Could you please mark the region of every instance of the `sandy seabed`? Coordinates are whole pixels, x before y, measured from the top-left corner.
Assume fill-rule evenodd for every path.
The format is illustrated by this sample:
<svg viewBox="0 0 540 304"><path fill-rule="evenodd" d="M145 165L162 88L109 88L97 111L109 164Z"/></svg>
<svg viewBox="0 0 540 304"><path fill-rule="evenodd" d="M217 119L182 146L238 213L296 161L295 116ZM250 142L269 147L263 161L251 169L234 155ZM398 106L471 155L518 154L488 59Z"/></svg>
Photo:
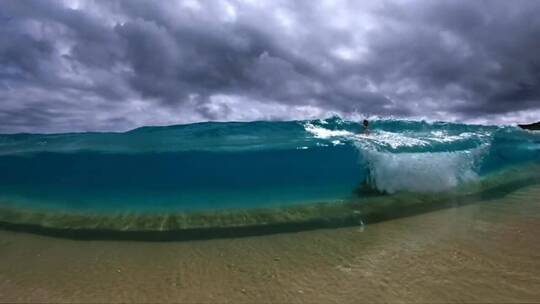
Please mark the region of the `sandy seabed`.
<svg viewBox="0 0 540 304"><path fill-rule="evenodd" d="M519 189L501 199L358 227L330 229L242 238L173 242L104 241L79 241L6 231L0 231L0 302L37 302L41 303L76 302L137 302L294 303L425 302L540 302L540 185Z"/></svg>

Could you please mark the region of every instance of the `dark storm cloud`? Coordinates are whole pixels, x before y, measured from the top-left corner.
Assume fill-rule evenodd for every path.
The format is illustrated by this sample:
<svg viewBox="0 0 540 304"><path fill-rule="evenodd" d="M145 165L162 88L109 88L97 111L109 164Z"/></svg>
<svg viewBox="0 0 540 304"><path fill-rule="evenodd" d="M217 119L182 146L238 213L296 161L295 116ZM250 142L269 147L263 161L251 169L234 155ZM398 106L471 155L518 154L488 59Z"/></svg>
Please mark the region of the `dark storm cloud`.
<svg viewBox="0 0 540 304"><path fill-rule="evenodd" d="M472 1L464 3L439 2L426 6L420 6L406 12L402 11L394 13L397 19L410 26L410 33L406 27L399 40L393 40L397 35L382 36L381 41L372 44L374 50L379 54L384 54L379 60L388 63L389 57L394 59L392 63L398 67L395 79L412 78L425 90L447 90L449 86L453 86L455 92L440 96L434 95L443 99L466 101L457 105L450 104L449 108L465 116L471 116L489 113L502 113L520 110L537 109L540 105L540 64L540 56L536 50L540 49L540 24L537 14L540 10L540 2L534 1L516 3L488 1Z"/></svg>
<svg viewBox="0 0 540 304"><path fill-rule="evenodd" d="M12 1L0 1L0 132L91 130L121 130L144 124L163 124L204 120L286 119L318 116L333 112L344 114L387 115L441 119L504 122L534 117L540 114L540 23L540 1L419 1L413 2L391 1L218 1Z"/></svg>

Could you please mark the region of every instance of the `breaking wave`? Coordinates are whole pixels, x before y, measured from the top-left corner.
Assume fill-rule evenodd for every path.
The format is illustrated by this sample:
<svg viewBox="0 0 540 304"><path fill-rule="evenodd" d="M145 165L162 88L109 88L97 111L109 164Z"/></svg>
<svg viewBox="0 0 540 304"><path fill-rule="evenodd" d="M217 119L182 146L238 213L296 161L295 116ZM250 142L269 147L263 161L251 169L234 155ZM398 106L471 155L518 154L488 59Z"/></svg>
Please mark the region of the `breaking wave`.
<svg viewBox="0 0 540 304"><path fill-rule="evenodd" d="M370 129L367 133L360 129L355 132L340 128L350 123L339 121L332 124L327 122L317 125L310 123L305 123L305 130L316 138L342 142L348 142L358 149L360 162L365 173L365 184L379 191L392 194L400 191L417 192L441 192L450 190L462 184L477 181L486 173L525 162L537 162L540 154L539 135L512 127L478 126L444 123L433 123L391 120L372 122ZM337 129L327 129L329 125Z"/></svg>

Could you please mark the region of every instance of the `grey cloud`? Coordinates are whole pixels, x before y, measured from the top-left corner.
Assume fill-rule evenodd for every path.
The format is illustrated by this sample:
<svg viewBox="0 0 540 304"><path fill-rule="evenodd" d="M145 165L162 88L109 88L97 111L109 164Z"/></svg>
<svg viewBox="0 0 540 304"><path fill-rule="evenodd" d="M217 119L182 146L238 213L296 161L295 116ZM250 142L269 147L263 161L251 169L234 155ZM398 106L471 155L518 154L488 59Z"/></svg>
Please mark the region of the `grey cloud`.
<svg viewBox="0 0 540 304"><path fill-rule="evenodd" d="M450 104L449 108L465 117L485 114L510 112L519 110L538 109L540 102L540 92L537 88L540 83L539 56L535 50L540 48L540 23L535 15L540 9L540 4L536 1L525 1L517 3L498 1L477 1L462 3L441 1L425 5L418 5L407 11L407 15L396 13L404 24L405 28L409 27L411 31L402 34L398 44L394 39L397 35L380 35L379 43L373 44L374 50L383 56L377 58L380 62L395 59L389 63L396 65L395 79L412 78L419 84L423 91L442 101L448 98L449 103L456 99L466 100L466 105L460 104L454 107ZM440 90L444 93L449 85L460 88L460 94L432 94L430 90Z"/></svg>
<svg viewBox="0 0 540 304"><path fill-rule="evenodd" d="M82 7L71 7L60 1L8 1L0 1L0 119L0 132L42 131L120 130L148 123L159 124L190 121L227 119L244 110L243 118L249 119L249 109L234 108L250 99L253 107L273 104L293 107L310 106L325 112L352 113L467 120L483 116L492 118L522 111L540 111L540 33L540 2L526 0L515 3L503 1L420 1L404 3L392 0L372 2L345 1L332 3L307 1L259 1L253 4L239 1L123 1L83 2ZM212 100L216 95L243 101L215 104ZM270 119L289 119L287 115L272 113Z"/></svg>

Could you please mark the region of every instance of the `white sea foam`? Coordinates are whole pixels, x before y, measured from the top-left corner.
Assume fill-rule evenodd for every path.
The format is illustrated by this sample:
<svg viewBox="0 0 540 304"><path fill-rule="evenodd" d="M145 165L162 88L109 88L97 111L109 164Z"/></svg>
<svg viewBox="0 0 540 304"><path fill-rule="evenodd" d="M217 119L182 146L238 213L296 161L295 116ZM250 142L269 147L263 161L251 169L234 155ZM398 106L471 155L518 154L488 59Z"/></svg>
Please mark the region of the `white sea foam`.
<svg viewBox="0 0 540 304"><path fill-rule="evenodd" d="M361 143L365 143L386 146L396 149L400 147L404 147L425 146L429 145L429 142L424 140L396 133L384 131L379 131L374 132L369 134L358 134L354 136L354 139Z"/></svg>
<svg viewBox="0 0 540 304"><path fill-rule="evenodd" d="M438 143L446 144L473 139L485 140L490 137L491 134L487 132L483 133L477 133L465 132L455 135L450 135L446 132L442 131L433 131L429 133L394 133L380 130L374 132L369 135L364 135L360 134L355 136L356 139L362 139L380 146L385 146L394 149L402 147L427 147L433 144Z"/></svg>
<svg viewBox="0 0 540 304"><path fill-rule="evenodd" d="M464 132L457 135L451 135L444 131L432 131L430 133L429 140L436 142L444 143L448 143L470 139L474 138L481 139L487 138L491 136L491 132Z"/></svg>
<svg viewBox="0 0 540 304"><path fill-rule="evenodd" d="M418 147L426 148L434 144L452 144L452 143L476 139L487 143L493 134L487 131L481 132L464 132L456 134L449 134L449 132L444 130L439 130L428 132L419 132L407 131L399 133L381 130L373 130L369 133L356 133L346 130L333 130L318 126L311 123L306 123L303 128L316 138L329 140L333 145L342 144L347 141L352 141L362 146L374 148L380 150L377 148L389 148L394 150L405 147L409 148Z"/></svg>
<svg viewBox="0 0 540 304"><path fill-rule="evenodd" d="M307 122L304 126L305 130L310 133L316 138L323 139L332 139L332 143L335 145L342 143L336 138L341 138L354 140L360 142L368 143L392 147L392 148L422 146L430 145L428 141L423 140L401 134L378 130L370 134L358 134L345 130L332 130L317 126Z"/></svg>
<svg viewBox="0 0 540 304"><path fill-rule="evenodd" d="M353 135L353 133L345 130L331 130L321 127L316 126L310 123L306 123L304 126L305 130L313 135L314 137L322 139L327 139L335 137L348 137Z"/></svg>

